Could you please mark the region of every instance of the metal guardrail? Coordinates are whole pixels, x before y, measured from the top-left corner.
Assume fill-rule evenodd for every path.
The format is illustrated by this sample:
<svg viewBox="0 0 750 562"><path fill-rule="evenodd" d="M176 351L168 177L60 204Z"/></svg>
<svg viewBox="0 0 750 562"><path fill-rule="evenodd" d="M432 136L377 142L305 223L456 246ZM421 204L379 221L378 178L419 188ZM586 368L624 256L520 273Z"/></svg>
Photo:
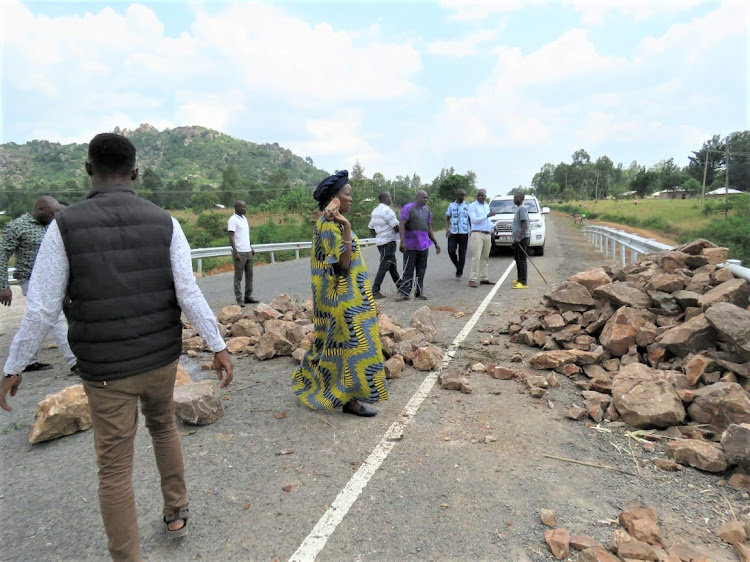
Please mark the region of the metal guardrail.
<svg viewBox="0 0 750 562"><path fill-rule="evenodd" d="M585 236L607 256L616 257L619 252L619 262L623 267L628 263L627 258L628 250L630 250L630 262L638 261L640 256L650 253L675 249L672 246L658 242L653 239L648 239L620 230L608 227L596 226L586 226L581 229ZM741 266L741 260L730 259L723 265L729 268L734 276L750 281L750 269Z"/></svg>
<svg viewBox="0 0 750 562"><path fill-rule="evenodd" d="M275 252L295 250L296 254L296 259L300 259L300 250L308 250L313 246L310 240L305 242L290 242L266 244L253 244L254 253L270 253L271 263L275 263ZM231 255L231 246L221 246L223 247L202 248L190 250L192 259L198 261L197 268L198 275L203 276L203 265L202 260L206 258L229 256ZM364 246L375 245L376 238L367 238L363 239L359 239L360 246Z"/></svg>

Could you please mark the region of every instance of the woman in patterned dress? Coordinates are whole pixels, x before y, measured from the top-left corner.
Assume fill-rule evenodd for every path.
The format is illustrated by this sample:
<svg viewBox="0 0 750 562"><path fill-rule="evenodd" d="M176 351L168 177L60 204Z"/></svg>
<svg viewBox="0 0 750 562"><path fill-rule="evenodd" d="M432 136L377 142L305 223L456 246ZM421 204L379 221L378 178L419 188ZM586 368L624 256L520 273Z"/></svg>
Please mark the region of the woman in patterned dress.
<svg viewBox="0 0 750 562"><path fill-rule="evenodd" d="M348 181L348 172L344 170L321 181L313 194L322 211L335 196L340 200L340 208L332 212L325 211L316 223L312 244L311 269L315 338L300 365L292 374L293 389L302 403L310 408L331 410L342 406L344 413L368 417L377 415L377 410L367 405L388 399L376 310L366 266L361 254L358 240L344 214L350 210L352 202L352 189Z"/></svg>

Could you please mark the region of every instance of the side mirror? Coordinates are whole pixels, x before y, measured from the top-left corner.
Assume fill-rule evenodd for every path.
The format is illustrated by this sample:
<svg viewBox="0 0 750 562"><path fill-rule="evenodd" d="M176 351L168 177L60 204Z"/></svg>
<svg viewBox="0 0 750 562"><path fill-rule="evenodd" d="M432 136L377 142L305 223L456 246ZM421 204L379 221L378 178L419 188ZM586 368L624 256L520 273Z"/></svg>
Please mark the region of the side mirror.
<svg viewBox="0 0 750 562"><path fill-rule="evenodd" d="M548 207L543 207L542 210L542 214L546 214L550 213L550 208Z"/></svg>

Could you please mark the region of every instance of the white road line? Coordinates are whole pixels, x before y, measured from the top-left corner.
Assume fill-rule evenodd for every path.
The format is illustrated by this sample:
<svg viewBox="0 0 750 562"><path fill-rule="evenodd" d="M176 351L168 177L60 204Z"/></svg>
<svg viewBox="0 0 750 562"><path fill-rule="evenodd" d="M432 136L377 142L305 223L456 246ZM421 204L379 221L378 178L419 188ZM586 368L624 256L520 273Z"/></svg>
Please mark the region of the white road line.
<svg viewBox="0 0 750 562"><path fill-rule="evenodd" d="M404 429L413 419L421 405L430 392L439 375L450 363L459 347L474 327L515 265L512 261L507 269L454 340L447 351L439 368L429 373L403 410L396 421L392 424L378 444L352 477L317 523L313 529L290 558L288 562L313 562L324 547L333 533L344 518L375 472L381 465L397 442L402 438Z"/></svg>

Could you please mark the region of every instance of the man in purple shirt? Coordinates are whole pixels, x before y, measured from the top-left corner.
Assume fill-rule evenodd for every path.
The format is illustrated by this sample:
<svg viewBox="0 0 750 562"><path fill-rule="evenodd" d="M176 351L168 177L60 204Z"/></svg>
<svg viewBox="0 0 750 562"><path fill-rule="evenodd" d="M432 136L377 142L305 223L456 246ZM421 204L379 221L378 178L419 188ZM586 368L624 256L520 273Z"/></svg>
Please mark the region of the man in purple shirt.
<svg viewBox="0 0 750 562"><path fill-rule="evenodd" d="M416 280L415 298L422 300L428 299L424 294L424 278L427 266L428 250L431 244L435 245L436 254L440 253L441 249L431 229L432 219L432 214L426 206L428 195L425 190L419 190L414 201L405 205L401 210L399 227L400 241L400 250L404 255L404 263L403 274L398 295L395 300L402 301L410 298L414 277L416 272Z"/></svg>

